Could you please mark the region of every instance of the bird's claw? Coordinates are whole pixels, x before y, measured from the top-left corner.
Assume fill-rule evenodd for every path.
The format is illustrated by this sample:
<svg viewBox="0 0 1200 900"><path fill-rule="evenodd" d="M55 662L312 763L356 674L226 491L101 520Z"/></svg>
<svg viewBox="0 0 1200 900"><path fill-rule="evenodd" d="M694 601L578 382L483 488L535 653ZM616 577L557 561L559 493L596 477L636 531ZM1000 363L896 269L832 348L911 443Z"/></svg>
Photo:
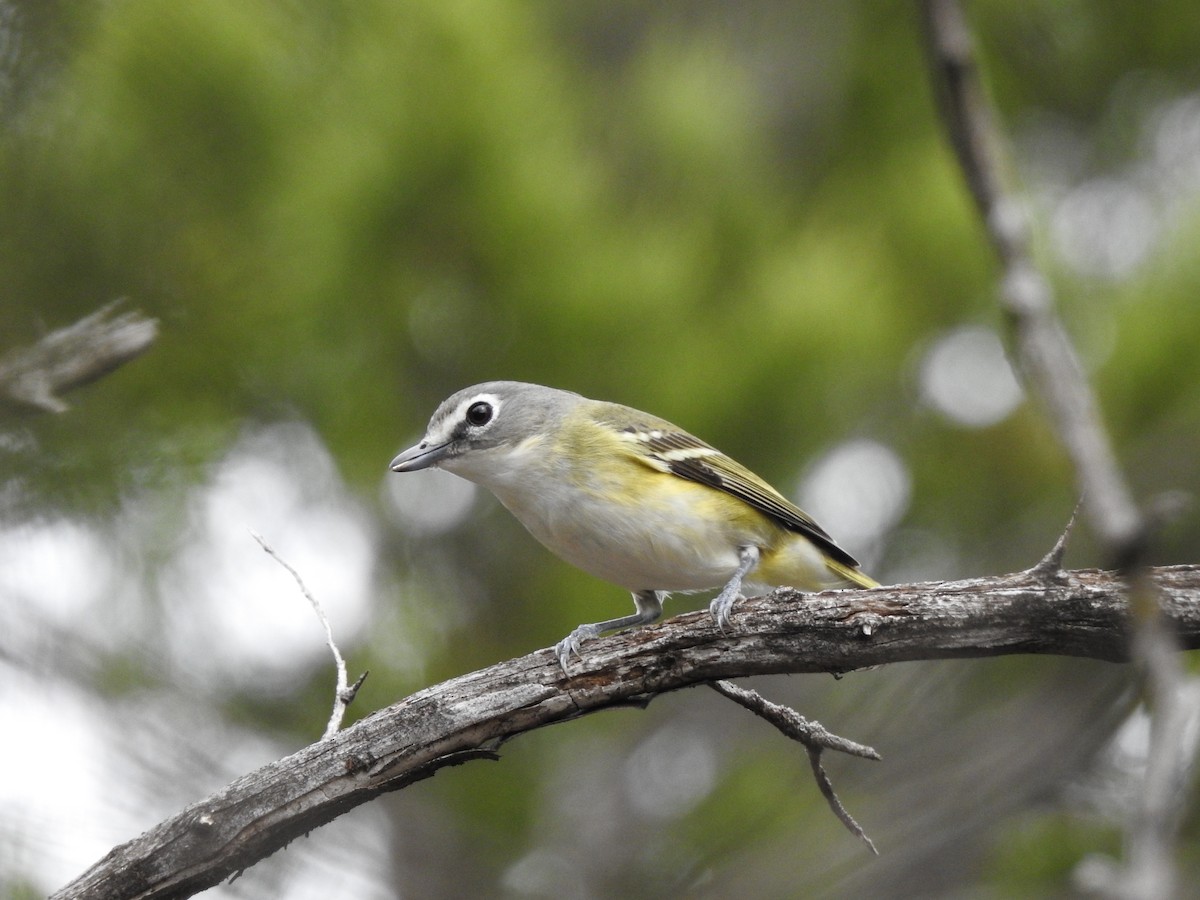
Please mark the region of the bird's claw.
<svg viewBox="0 0 1200 900"><path fill-rule="evenodd" d="M709 609L718 627L722 632L726 632L731 624L731 611L736 601L741 597L737 591L722 591L710 604Z"/></svg>
<svg viewBox="0 0 1200 900"><path fill-rule="evenodd" d="M600 632L594 625L580 625L555 645L554 651L563 673L568 674L568 664L572 655L582 660L580 646L583 641L599 636Z"/></svg>

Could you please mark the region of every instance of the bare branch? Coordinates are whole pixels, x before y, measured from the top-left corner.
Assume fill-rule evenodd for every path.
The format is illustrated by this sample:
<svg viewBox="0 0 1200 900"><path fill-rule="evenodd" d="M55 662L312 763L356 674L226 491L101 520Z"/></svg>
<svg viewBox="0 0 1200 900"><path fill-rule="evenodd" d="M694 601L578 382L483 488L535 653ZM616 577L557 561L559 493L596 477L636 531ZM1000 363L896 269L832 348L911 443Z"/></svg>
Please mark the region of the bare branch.
<svg viewBox="0 0 1200 900"><path fill-rule="evenodd" d="M970 30L957 0L923 0L922 7L935 86L944 122L990 241L1002 267L1000 299L1014 329L1019 366L1035 393L1045 402L1051 422L1072 461L1091 525L1116 556L1117 564L1124 566L1137 559L1146 526L1121 474L1093 394L1072 345L1055 314L1053 291L1032 257L1029 217L1025 205L1006 188L1002 167L1007 163L1006 144L982 85Z"/></svg>
<svg viewBox="0 0 1200 900"><path fill-rule="evenodd" d="M866 759L878 761L882 758L875 749L831 733L818 722L809 720L790 708L768 700L755 691L744 688L726 680L719 680L709 684L714 690L769 722L786 736L808 747L833 750Z"/></svg>
<svg viewBox="0 0 1200 900"><path fill-rule="evenodd" d="M336 684L334 701L331 715L322 738L328 738L338 731L346 710L354 698L369 673L365 670L352 685L348 683L347 667L334 639L330 623L321 605L307 588L301 577L295 569L277 554L264 538L251 530L252 535L266 553L274 559L292 575L302 593L314 610L325 632L327 644L334 658L336 669Z"/></svg>
<svg viewBox="0 0 1200 900"><path fill-rule="evenodd" d="M845 739L831 733L818 722L808 720L790 708L767 700L755 691L743 688L727 680L719 680L709 684L713 689L769 722L786 736L801 743L806 749L817 784L832 811L851 833L863 840L873 854L879 855L873 842L841 803L821 762L821 755L824 749L832 749L869 759L877 760L881 758L874 749Z"/></svg>
<svg viewBox="0 0 1200 900"><path fill-rule="evenodd" d="M542 650L426 689L323 740L245 776L113 851L55 897L61 898L182 898L217 883L357 805L470 758L493 758L498 746L521 733L604 709L646 702L660 694L720 679L779 673L840 672L897 661L1030 653L1069 655L1116 661L1128 660L1131 612L1119 574L1076 570L1047 581L1028 573L980 579L806 595L788 588L738 604L730 632L720 632L706 611L690 613L661 624L589 642L573 677L564 675L552 650ZM1200 648L1200 566L1151 570L1147 573L1159 595L1164 623L1175 629L1181 647Z"/></svg>
<svg viewBox="0 0 1200 900"><path fill-rule="evenodd" d="M1174 639L1162 623L1154 589L1139 572L1155 522L1137 507L1120 470L1096 400L1073 347L1055 313L1052 289L1033 258L1028 214L1024 206L1006 186L1002 168L1007 159L1006 143L981 82L971 32L958 0L923 0L921 5L935 87L951 141L1001 267L1000 301L1013 326L1018 362L1033 392L1040 396L1073 465L1090 522L1115 565L1130 575L1138 625L1134 656L1144 677L1143 697L1151 712L1154 746L1148 762L1140 808L1132 810L1126 829L1129 858L1126 871L1112 881L1122 897L1155 898L1174 894L1174 868L1171 860L1179 819L1177 809L1186 791L1179 789L1189 773L1195 751L1181 739L1187 711L1182 708L1185 680ZM1038 568L1055 564L1055 550Z"/></svg>
<svg viewBox="0 0 1200 900"><path fill-rule="evenodd" d="M70 408L58 395L96 380L144 353L158 337L158 322L135 311L112 315L123 301L117 300L73 324L50 333L33 346L11 350L0 358L0 397L13 405L60 413Z"/></svg>

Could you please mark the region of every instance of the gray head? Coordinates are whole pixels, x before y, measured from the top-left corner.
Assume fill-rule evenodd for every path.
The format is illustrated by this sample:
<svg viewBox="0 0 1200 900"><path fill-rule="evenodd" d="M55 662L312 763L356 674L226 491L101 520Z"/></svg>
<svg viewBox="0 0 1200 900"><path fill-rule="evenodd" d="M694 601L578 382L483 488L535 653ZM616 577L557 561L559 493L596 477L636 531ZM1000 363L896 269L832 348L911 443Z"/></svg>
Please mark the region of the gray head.
<svg viewBox="0 0 1200 900"><path fill-rule="evenodd" d="M396 457L389 467L396 472L409 472L433 466L443 467L472 480L484 481L495 461L531 447L556 430L564 415L582 399L580 395L535 384L511 381L494 381L478 384L459 391L441 403L433 415L422 440ZM463 459L469 450L470 459Z"/></svg>

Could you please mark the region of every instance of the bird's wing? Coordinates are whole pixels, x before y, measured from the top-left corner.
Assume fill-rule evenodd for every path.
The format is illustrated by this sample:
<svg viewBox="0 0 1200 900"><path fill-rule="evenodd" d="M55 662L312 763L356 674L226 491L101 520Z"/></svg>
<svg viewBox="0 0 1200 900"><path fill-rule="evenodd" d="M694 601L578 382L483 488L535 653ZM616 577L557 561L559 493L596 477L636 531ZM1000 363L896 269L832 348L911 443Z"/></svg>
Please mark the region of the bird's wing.
<svg viewBox="0 0 1200 900"><path fill-rule="evenodd" d="M694 436L663 421L648 417L646 422L621 428L621 435L637 447L637 460L656 469L731 494L790 530L802 534L834 560L848 567L857 568L858 562L837 544L812 518L747 468Z"/></svg>

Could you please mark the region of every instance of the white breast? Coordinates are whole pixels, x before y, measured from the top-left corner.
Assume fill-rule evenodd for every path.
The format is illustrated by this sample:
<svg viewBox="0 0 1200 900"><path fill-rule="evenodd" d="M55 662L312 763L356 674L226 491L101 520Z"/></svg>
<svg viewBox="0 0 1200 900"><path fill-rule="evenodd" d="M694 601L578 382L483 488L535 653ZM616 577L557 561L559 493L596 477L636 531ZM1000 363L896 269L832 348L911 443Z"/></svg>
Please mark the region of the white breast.
<svg viewBox="0 0 1200 900"><path fill-rule="evenodd" d="M547 483L533 492L493 486L493 492L541 543L566 561L595 576L634 591L649 589L671 591L699 590L724 585L738 565L737 548L741 542L725 528L696 519L685 503L667 498L657 503L640 502L633 506L619 504L585 490L567 489Z"/></svg>

